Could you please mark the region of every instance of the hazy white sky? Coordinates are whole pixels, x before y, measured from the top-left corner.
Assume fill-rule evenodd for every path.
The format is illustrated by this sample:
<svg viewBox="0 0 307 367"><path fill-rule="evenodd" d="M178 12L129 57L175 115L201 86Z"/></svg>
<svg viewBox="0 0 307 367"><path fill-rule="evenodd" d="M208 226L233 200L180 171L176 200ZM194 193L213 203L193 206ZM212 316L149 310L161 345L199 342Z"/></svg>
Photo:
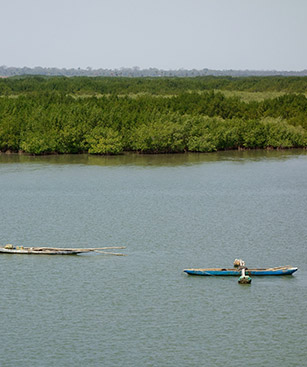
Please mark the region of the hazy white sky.
<svg viewBox="0 0 307 367"><path fill-rule="evenodd" d="M0 53L0 65L21 67L26 66L100 68L114 68L138 66L142 68L153 67L165 69L193 68L279 70L300 70L307 69L307 0L0 0L0 32L1 36Z"/></svg>

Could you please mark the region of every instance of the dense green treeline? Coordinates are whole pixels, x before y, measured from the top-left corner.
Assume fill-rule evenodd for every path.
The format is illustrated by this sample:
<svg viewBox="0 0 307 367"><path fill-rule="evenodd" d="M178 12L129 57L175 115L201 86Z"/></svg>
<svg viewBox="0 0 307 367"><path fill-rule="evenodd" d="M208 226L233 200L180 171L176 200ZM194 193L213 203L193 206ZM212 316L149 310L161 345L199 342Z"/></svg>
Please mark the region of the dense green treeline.
<svg viewBox="0 0 307 367"><path fill-rule="evenodd" d="M206 91L215 89L224 90L231 90L255 92L274 91L282 91L288 93L307 93L307 77L284 77L280 76L268 77L217 77L211 76L188 78L184 78L178 77L174 78L168 77L151 78L97 77L57 77L35 76L28 76L26 77L17 77L0 79L0 95L28 93L35 92L44 92L57 91L61 93L82 94L123 94L134 93L165 94L176 94L188 91Z"/></svg>
<svg viewBox="0 0 307 367"><path fill-rule="evenodd" d="M159 83L190 83L190 79L186 80L174 79L155 79L157 85L151 94L142 90L142 80L111 78L97 78L106 82L104 86L106 93L99 92L100 96L95 96L96 92L91 87L94 78L55 78L32 77L10 80L15 90L1 94L0 99L0 151L21 151L33 154L56 153L71 153L88 152L92 154L119 154L125 151L135 151L153 153L183 152L187 151L206 152L229 149L280 148L307 147L307 98L302 94L285 94L277 98L258 101L244 102L237 97L226 97L222 93L211 90L200 93L185 87L179 92L172 95L166 93ZM119 92L110 92L108 84L115 86ZM71 79L76 79L73 90L70 84ZM21 81L25 82L23 92L21 88ZM39 89L39 82L44 88ZM137 88L137 81L141 86ZM131 87L129 80L133 82ZM77 89L77 81L80 85Z"/></svg>

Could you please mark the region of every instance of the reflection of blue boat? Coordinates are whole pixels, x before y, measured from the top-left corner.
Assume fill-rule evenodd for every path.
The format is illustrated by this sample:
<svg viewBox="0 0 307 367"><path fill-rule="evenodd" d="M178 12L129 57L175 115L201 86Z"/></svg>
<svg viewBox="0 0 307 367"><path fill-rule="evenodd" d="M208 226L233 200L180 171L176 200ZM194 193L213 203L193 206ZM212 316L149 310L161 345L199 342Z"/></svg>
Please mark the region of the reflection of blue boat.
<svg viewBox="0 0 307 367"><path fill-rule="evenodd" d="M234 268L229 269L223 268L204 268L202 269L186 269L183 271L190 275L216 276L241 276L241 270ZM245 272L247 276L248 275L253 276L258 275L256 276L279 275L291 275L299 269L297 267L285 266L280 267L251 269L247 268Z"/></svg>

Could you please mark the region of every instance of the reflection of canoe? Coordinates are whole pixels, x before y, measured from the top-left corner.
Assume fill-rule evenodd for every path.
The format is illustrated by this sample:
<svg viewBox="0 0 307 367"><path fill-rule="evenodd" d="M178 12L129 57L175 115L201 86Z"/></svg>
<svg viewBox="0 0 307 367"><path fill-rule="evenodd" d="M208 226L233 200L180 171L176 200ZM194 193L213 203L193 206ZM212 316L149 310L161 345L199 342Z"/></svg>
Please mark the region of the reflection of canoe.
<svg viewBox="0 0 307 367"><path fill-rule="evenodd" d="M241 270L233 268L229 269L223 268L204 268L202 269L186 269L183 271L190 275L218 276L241 276ZM299 269L297 267L285 266L281 267L266 268L260 269L262 268L254 269L246 269L245 274L252 276L258 275L262 276L271 275L290 275Z"/></svg>

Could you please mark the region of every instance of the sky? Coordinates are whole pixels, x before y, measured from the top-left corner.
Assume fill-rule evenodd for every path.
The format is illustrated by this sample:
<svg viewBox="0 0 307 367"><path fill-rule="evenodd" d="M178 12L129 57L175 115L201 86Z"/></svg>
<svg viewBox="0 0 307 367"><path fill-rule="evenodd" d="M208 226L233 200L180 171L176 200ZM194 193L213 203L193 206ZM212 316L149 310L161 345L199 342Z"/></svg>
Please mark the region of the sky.
<svg viewBox="0 0 307 367"><path fill-rule="evenodd" d="M0 24L0 65L20 67L26 67L93 68L118 69L122 67L158 68L166 70L173 69L203 69L280 70L297 71L307 69L307 0L0 0L1 19Z"/></svg>

